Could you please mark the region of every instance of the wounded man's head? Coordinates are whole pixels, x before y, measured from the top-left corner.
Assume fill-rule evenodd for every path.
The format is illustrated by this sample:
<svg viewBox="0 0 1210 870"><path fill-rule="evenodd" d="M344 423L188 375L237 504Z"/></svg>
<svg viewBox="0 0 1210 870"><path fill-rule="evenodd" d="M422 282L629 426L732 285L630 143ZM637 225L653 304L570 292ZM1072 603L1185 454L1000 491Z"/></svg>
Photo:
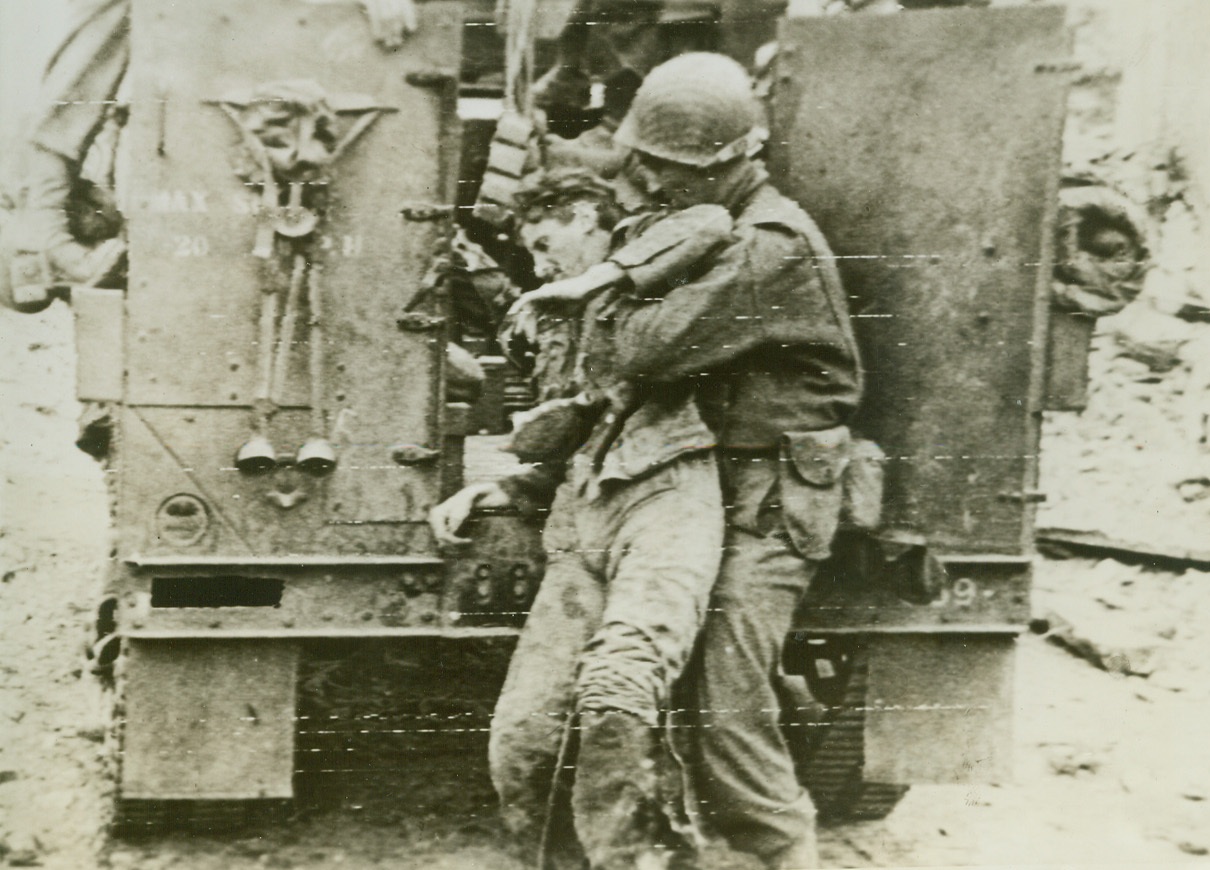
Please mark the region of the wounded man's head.
<svg viewBox="0 0 1210 870"><path fill-rule="evenodd" d="M598 176L584 169L570 168L537 174L528 179L514 197L518 224L517 239L533 256L535 277L544 282L579 275L591 266L603 261L608 253L613 228L623 215L613 187Z"/></svg>

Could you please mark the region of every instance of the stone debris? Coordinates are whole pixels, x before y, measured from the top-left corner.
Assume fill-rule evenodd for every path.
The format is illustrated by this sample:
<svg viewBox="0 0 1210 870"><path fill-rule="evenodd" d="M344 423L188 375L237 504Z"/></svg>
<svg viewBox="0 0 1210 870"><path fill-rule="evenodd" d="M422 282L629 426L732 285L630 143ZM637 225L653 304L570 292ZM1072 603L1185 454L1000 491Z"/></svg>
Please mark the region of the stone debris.
<svg viewBox="0 0 1210 870"><path fill-rule="evenodd" d="M1195 694L1210 693L1207 665L1210 660L1210 639L1201 628L1210 617L1210 572L1189 568L1178 574L1138 565L1127 565L1109 558L1096 561L1077 559L1036 562L1033 600L1035 616L1048 641L1108 672L1147 679L1147 685L1162 690Z"/></svg>
<svg viewBox="0 0 1210 870"><path fill-rule="evenodd" d="M1076 777L1082 775L1090 775L1098 773L1102 768L1104 760L1099 754L1090 750L1069 746L1048 747L1048 763L1051 770L1055 775Z"/></svg>
<svg viewBox="0 0 1210 870"><path fill-rule="evenodd" d="M1049 499L1039 510L1038 525L1083 530L1152 547L1196 549L1203 546L1210 523L1210 337L1210 275L1206 274L1204 217L1193 207L1189 176L1178 153L1143 150L1077 154L1069 148L1068 159L1084 158L1098 181L1128 196L1137 210L1146 212L1145 243L1151 257L1141 293L1118 313L1098 319L1090 353L1088 403L1083 413L1048 414L1043 425L1041 487ZM1070 145L1097 145L1088 136L1098 119L1089 116L1090 130L1071 129ZM1084 118L1078 104L1073 107L1077 119Z"/></svg>
<svg viewBox="0 0 1210 870"><path fill-rule="evenodd" d="M1037 525L1094 533L1167 551L1201 547L1210 522L1210 324L1190 323L1156 309L1143 297L1118 314L1098 321L1089 363L1090 382L1087 408L1081 413L1050 413L1044 419L1041 458L1041 488L1048 498L1038 511Z"/></svg>
<svg viewBox="0 0 1210 870"><path fill-rule="evenodd" d="M1117 345L1117 355L1143 363L1153 372L1159 373L1168 372L1180 365L1182 361L1182 347L1193 338L1196 327L1146 305L1136 305L1107 320L1103 327L1109 329Z"/></svg>
<svg viewBox="0 0 1210 870"><path fill-rule="evenodd" d="M1107 625L1105 621L1087 617L1073 616L1074 622L1055 611L1048 611L1047 618L1052 628L1046 636L1049 641L1064 648L1104 670L1129 676L1150 676L1159 668L1160 652L1157 643L1142 633L1122 625Z"/></svg>

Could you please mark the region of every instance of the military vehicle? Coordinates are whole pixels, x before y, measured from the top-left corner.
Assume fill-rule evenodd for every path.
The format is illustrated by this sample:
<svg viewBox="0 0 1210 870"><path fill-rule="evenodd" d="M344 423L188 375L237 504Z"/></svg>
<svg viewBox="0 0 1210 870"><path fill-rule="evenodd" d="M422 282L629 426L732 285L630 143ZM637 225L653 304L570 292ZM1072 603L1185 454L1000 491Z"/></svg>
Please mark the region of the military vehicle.
<svg viewBox="0 0 1210 870"><path fill-rule="evenodd" d="M405 761L422 767L449 750L480 753L501 668L479 650L504 650L522 623L542 571L539 530L505 514L480 516L464 551L439 551L426 525L427 510L462 484L465 458L478 450L470 407L447 403L443 379L449 305L431 291L431 268L479 183L458 170L482 165L484 155L462 154L458 69L463 33L493 26L482 8L445 0L420 3L420 30L397 52L375 47L354 5L283 0L133 0L130 116L122 141L130 272L127 290L78 290L79 398L116 406L112 636L101 645L118 669L118 827L134 831L189 819L208 828L296 797L301 774L347 768L365 736L404 735ZM781 21L774 73L768 161L776 183L813 213L839 257L869 378L857 429L885 451L882 529L875 535L843 534L786 644L787 732L821 813L834 818L882 817L912 784L1001 781L1010 777L1013 646L1028 620L1040 412L1079 388L1079 348L1050 326L1049 281L1068 50L1061 9L1035 7ZM477 680L484 702L459 708L449 686ZM347 661L369 648L361 682L333 680ZM368 687L398 702L388 716L356 696ZM391 656L406 660L401 681L384 677ZM316 700L337 682L344 700ZM476 96L493 95L479 69Z"/></svg>

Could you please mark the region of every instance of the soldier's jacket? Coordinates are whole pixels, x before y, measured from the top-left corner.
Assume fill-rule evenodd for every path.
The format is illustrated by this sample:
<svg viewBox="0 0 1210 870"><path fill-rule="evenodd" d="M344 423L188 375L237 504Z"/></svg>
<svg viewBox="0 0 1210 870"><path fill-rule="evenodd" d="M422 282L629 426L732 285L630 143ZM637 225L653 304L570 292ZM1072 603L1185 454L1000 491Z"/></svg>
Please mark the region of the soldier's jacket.
<svg viewBox="0 0 1210 870"><path fill-rule="evenodd" d="M762 450L775 449L783 433L822 430L846 423L861 397L861 375L857 349L833 255L808 214L769 185L764 170L755 167L737 180L726 202L735 218L734 241L712 258L704 274L658 293L618 298L613 352L617 374L643 388L689 380L695 382L702 415L723 448Z"/></svg>
<svg viewBox="0 0 1210 870"><path fill-rule="evenodd" d="M606 259L626 270L627 284L623 291L649 295L674 282L684 282L700 272L708 255L730 240L733 222L727 210L718 205L701 205L674 212L651 213L625 219L615 228L612 241L613 251ZM601 396L620 379L613 374L612 339L607 326L594 330L593 323L607 324L613 306L594 305L591 315L570 313L558 305L542 313L538 322L538 347L533 374L540 402L574 396L583 390Z"/></svg>
<svg viewBox="0 0 1210 870"><path fill-rule="evenodd" d="M50 60L43 84L44 101L31 138L35 144L76 163L83 160L89 146L99 130L123 80L129 59L130 0L74 0L71 4L72 30Z"/></svg>
<svg viewBox="0 0 1210 870"><path fill-rule="evenodd" d="M707 270L713 252L733 242L731 215L721 206L704 205L676 212L643 217L620 225L609 260L622 267L630 280L625 285L592 300L574 327L579 345L576 355L575 381L582 393L574 399L555 400L532 411L514 433L514 450L528 460L541 460L532 468L501 482L523 511L547 507L570 462L590 466L595 484L605 486L643 477L684 455L714 448L716 439L703 421L696 402L694 378L636 385L619 378L614 361L614 325L620 301L638 292L651 300L668 288L688 281ZM541 442L551 445L549 455L540 456Z"/></svg>

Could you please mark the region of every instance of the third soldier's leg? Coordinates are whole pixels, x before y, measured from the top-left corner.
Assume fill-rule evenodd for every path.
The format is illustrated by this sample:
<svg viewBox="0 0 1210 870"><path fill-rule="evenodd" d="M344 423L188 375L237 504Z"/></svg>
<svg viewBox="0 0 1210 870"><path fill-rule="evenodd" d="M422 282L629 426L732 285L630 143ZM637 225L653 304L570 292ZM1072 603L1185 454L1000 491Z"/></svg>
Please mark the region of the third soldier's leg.
<svg viewBox="0 0 1210 870"><path fill-rule="evenodd" d="M77 0L72 4L73 27L50 61L41 89L42 104L24 155L23 213L15 224L19 231L6 243L17 256L36 257L40 267L14 262L14 283L60 283L90 285L101 281L117 266L125 246L113 238L93 248L79 243L68 229L67 208L81 166L117 95L129 58L129 0Z"/></svg>

